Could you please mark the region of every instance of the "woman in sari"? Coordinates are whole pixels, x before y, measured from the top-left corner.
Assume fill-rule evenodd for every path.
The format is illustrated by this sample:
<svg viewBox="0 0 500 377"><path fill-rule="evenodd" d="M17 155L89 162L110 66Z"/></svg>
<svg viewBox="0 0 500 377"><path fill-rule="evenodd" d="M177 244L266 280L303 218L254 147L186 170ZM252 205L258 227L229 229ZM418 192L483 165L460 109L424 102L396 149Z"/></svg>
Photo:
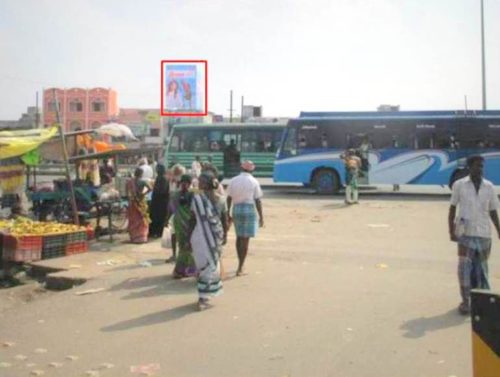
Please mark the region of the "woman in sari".
<svg viewBox="0 0 500 377"><path fill-rule="evenodd" d="M176 241L178 242L179 250L173 274L174 278L178 279L197 275L197 271L193 257L189 236L188 234L192 218L191 208L193 193L189 190L191 186L192 180L191 176L186 174L181 176L179 183L179 191L175 193L171 201L171 209L174 214L173 221L173 226L175 230Z"/></svg>
<svg viewBox="0 0 500 377"><path fill-rule="evenodd" d="M224 200L215 193L216 185L215 178L212 174L204 173L199 178L199 185L200 193L194 195L191 204L192 217L189 235L194 259L198 272L197 286L199 295L198 306L199 311L210 307L210 299L222 293L222 283L220 273L220 260L222 252L222 246L227 242L227 217L224 211Z"/></svg>
<svg viewBox="0 0 500 377"><path fill-rule="evenodd" d="M127 214L128 220L128 230L130 237L131 243L146 243L148 240L149 222L150 222L146 200L146 195L150 190L149 186L142 180L142 169L137 168L134 173L134 177L127 182L127 191L129 203Z"/></svg>
<svg viewBox="0 0 500 377"><path fill-rule="evenodd" d="M157 164L157 175L152 192L152 196L150 212L151 222L149 226L149 238L161 238L163 234L163 230L167 219L167 214L169 199L169 184L167 180L165 168L162 164Z"/></svg>

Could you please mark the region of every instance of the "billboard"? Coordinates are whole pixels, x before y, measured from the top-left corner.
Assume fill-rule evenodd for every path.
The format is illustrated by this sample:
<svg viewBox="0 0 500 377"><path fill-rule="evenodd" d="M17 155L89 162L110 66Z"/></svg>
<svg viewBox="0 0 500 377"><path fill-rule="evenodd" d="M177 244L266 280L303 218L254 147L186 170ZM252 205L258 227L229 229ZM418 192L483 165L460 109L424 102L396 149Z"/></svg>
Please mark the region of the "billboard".
<svg viewBox="0 0 500 377"><path fill-rule="evenodd" d="M161 81L162 93L161 103L162 115L167 116L202 116L207 115L207 61L196 61L164 60L162 63Z"/></svg>

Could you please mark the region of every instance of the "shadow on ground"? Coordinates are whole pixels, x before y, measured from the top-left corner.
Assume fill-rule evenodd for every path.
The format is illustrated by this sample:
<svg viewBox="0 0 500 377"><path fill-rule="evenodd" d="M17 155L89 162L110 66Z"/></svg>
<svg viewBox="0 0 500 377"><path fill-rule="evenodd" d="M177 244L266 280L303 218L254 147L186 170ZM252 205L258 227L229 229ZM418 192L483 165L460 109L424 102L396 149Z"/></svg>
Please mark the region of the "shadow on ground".
<svg viewBox="0 0 500 377"><path fill-rule="evenodd" d="M431 317L422 317L410 320L402 324L400 329L407 332L402 335L407 338L420 338L426 335L427 333L461 325L470 319L468 316L464 316L459 314L456 308L454 308L444 313Z"/></svg>
<svg viewBox="0 0 500 377"><path fill-rule="evenodd" d="M154 325L180 319L188 315L196 313L196 303L191 303L185 305L165 310L129 320L124 321L108 326L101 328L101 332L110 332L130 330L136 328Z"/></svg>
<svg viewBox="0 0 500 377"><path fill-rule="evenodd" d="M116 291L125 290L132 291L122 298L123 300L134 299L139 299L164 295L169 295L188 294L196 291L196 284L194 278L189 278L178 280L164 274L152 276L142 278L130 278L110 288L110 291Z"/></svg>

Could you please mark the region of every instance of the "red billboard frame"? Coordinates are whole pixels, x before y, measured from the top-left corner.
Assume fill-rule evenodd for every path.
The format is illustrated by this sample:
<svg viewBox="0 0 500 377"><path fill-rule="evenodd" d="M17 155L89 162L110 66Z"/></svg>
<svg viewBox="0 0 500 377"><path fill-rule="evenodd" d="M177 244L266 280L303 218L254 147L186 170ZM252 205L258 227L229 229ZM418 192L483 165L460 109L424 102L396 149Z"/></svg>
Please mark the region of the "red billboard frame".
<svg viewBox="0 0 500 377"><path fill-rule="evenodd" d="M208 60L161 60L161 101L160 116L204 116L208 115ZM200 63L204 64L205 68L204 86L205 86L204 113L188 113L164 112L164 66L168 63Z"/></svg>

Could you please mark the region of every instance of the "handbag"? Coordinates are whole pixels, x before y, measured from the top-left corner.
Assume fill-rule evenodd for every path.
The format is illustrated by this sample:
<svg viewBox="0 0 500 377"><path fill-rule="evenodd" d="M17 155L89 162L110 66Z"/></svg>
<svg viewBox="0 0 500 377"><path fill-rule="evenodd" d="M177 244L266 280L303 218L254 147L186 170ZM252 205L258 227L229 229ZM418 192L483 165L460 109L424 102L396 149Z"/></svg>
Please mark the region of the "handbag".
<svg viewBox="0 0 500 377"><path fill-rule="evenodd" d="M172 248L171 231L169 227L165 227L163 231L163 233L161 243L162 248L168 248L168 249Z"/></svg>

